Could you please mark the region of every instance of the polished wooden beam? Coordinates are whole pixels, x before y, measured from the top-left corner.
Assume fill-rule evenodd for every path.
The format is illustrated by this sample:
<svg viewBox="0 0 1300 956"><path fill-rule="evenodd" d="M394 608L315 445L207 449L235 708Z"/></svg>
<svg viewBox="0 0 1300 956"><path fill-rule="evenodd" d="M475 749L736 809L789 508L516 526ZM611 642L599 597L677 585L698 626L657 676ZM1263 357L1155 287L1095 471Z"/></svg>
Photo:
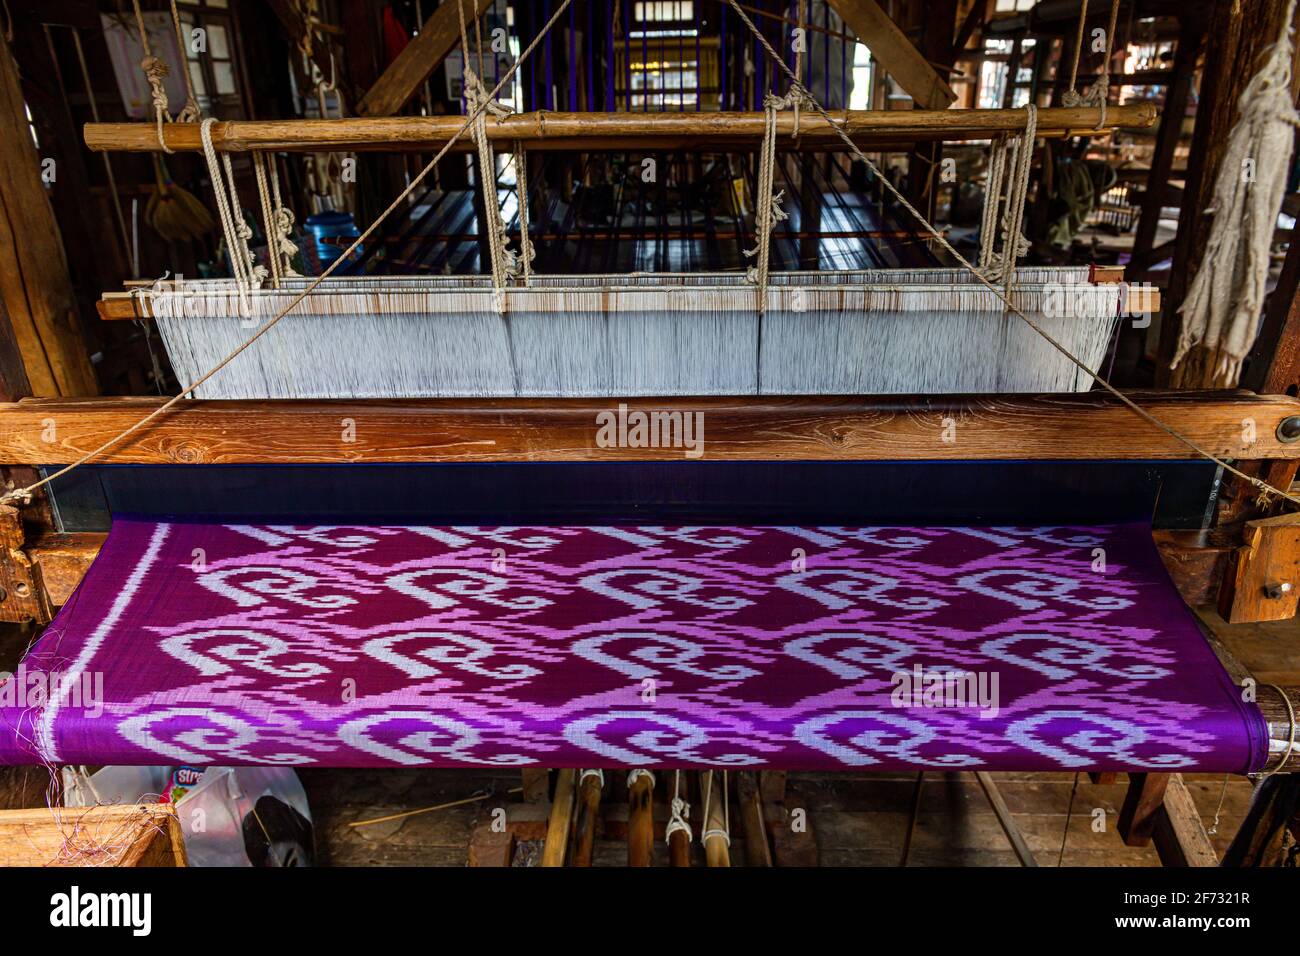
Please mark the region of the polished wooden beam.
<svg viewBox="0 0 1300 956"><path fill-rule="evenodd" d="M1190 459L1196 456L1184 445L1101 392L1050 395L827 397L722 397L639 399L501 399L185 401L97 456L98 462L142 464L255 464L691 460L683 447L605 447L601 423L620 414L702 415L702 460L938 461L987 460L1105 460ZM32 399L0 404L0 464L56 465L69 463L134 425L163 404L160 398ZM1300 414L1300 399L1238 392L1135 392L1132 399L1159 419L1219 455L1235 459L1300 458L1300 444L1283 443L1275 433L1282 420ZM1254 420L1254 442L1241 422Z"/></svg>
<svg viewBox="0 0 1300 956"><path fill-rule="evenodd" d="M635 780L627 787L629 808L627 839L628 867L648 867L652 865L653 857L654 831L653 806L655 781L651 774L639 771Z"/></svg>
<svg viewBox="0 0 1300 956"><path fill-rule="evenodd" d="M756 145L764 135L766 118L763 112L570 113L545 111L486 119L488 139L506 144L520 141L531 150L610 150L643 148L664 151L677 144L697 150L705 146ZM225 121L212 125L212 144L219 153L261 150L309 152L334 151L400 151L427 152L440 148L463 127L464 116L435 116L309 120ZM986 139L996 133L1015 133L1024 130L1025 113L1022 109L991 110L831 111L832 121L859 143ZM146 123L88 123L84 129L85 143L93 151L160 152L156 126ZM804 111L798 120L799 144L794 143L795 116L784 110L776 119L781 148L841 142L835 130L817 114ZM1096 107L1046 108L1039 110L1037 133L1042 138L1092 130L1101 117ZM1157 115L1154 105L1144 103L1108 107L1105 127L1152 127ZM174 123L164 126L164 141L172 151L202 151L199 125ZM467 150L473 147L467 134L457 144Z"/></svg>
<svg viewBox="0 0 1300 956"><path fill-rule="evenodd" d="M1172 774L1169 779L1162 804L1155 815L1152 839L1163 865L1167 867L1212 867L1218 864L1217 854L1201 819L1200 814L1180 774Z"/></svg>
<svg viewBox="0 0 1300 956"><path fill-rule="evenodd" d="M572 769L557 770L555 791L552 802L540 866L545 867L561 867L565 865L571 831L575 799L575 792L577 771Z"/></svg>

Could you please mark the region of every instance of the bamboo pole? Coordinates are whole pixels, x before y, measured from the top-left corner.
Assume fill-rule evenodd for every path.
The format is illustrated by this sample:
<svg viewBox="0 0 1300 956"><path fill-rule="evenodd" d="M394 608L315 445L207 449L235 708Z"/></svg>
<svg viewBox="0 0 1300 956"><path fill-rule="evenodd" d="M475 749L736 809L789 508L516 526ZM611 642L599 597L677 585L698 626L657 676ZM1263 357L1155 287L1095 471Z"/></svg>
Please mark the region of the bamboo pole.
<svg viewBox="0 0 1300 956"><path fill-rule="evenodd" d="M612 150L640 147L657 149L760 142L766 124L764 112L601 113L535 112L486 119L488 139L505 143L522 142L529 150ZM432 151L444 145L465 123L461 116L215 122L212 128L213 147L218 153L263 150L311 152L346 151ZM860 143L985 139L996 133L1015 133L1024 129L1026 115L1023 109L974 110L836 111L830 114L834 122ZM93 151L160 152L157 127L146 123L90 123L85 125L85 143ZM818 115L806 111L799 117L798 144L792 142L796 130L794 113L783 110L776 119L782 147L844 148L833 128ZM1093 131L1101 116L1095 107L1039 109L1037 131L1039 137L1056 137ZM1105 128L1153 126L1157 113L1150 103L1108 107ZM163 127L164 142L174 151L202 151L199 124L171 123ZM474 147L467 136L457 146L465 151Z"/></svg>
<svg viewBox="0 0 1300 956"><path fill-rule="evenodd" d="M703 823L703 840L707 864L710 868L719 867L730 867L729 835L724 807L726 777L721 772L703 771L700 775L700 786L701 800L705 802L705 813Z"/></svg>
<svg viewBox="0 0 1300 956"><path fill-rule="evenodd" d="M552 802L541 862L542 867L562 867L565 863L573 812L576 776L577 770L567 769L557 771L554 797Z"/></svg>
<svg viewBox="0 0 1300 956"><path fill-rule="evenodd" d="M654 777L647 772L632 771L629 776L635 775L636 779L629 781L628 791L629 807L628 834L628 865L632 867L648 867L652 864L654 835L653 822L653 801Z"/></svg>
<svg viewBox="0 0 1300 956"><path fill-rule="evenodd" d="M591 867L595 832L602 792L603 779L598 772L583 771L579 787L578 804L578 815L574 830L574 847L570 862L571 867Z"/></svg>

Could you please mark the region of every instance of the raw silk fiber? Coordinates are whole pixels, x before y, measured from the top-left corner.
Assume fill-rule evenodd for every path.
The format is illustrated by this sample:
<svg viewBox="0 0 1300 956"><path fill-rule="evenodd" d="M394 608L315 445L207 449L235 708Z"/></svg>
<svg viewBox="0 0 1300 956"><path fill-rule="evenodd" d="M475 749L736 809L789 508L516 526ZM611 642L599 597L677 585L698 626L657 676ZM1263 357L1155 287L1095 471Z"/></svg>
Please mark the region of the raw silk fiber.
<svg viewBox="0 0 1300 956"><path fill-rule="evenodd" d="M43 703L12 699L0 713L0 762L467 767L619 767L762 766L807 770L937 768L1251 771L1263 765L1267 733L1257 709L1244 704L1170 584L1144 524L1059 528L505 527L325 527L175 523L119 519L82 585L23 663L23 672L59 672L61 689ZM997 676L997 710L901 692L900 678L939 672ZM102 673L101 706L70 691Z"/></svg>

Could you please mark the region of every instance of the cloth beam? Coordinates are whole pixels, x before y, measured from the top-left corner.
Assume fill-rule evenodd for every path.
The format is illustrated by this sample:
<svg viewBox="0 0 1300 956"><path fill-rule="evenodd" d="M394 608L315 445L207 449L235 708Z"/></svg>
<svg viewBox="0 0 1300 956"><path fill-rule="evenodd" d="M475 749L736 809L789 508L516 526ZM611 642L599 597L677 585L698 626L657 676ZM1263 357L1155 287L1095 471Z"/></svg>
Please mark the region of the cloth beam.
<svg viewBox="0 0 1300 956"><path fill-rule="evenodd" d="M1062 528L618 527L476 527L223 525L119 518L81 586L0 691L0 763L49 763L488 767L769 767L793 770L1161 770L1250 772L1265 762L1268 728L1223 670L1169 581L1144 523ZM60 676L47 700L23 696L40 674Z"/></svg>

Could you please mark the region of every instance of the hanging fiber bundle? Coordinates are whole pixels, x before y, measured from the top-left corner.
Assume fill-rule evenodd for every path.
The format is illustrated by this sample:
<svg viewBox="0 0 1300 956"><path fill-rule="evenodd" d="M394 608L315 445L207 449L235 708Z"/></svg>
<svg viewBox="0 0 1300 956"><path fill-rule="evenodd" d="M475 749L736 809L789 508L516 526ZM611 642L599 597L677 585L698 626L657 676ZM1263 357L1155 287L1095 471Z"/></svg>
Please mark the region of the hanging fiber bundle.
<svg viewBox="0 0 1300 956"><path fill-rule="evenodd" d="M1176 368L1192 348L1203 343L1218 350L1215 378L1234 384L1254 339L1265 296L1270 246L1282 200L1297 115L1290 93L1293 50L1290 26L1296 4L1291 0L1280 39L1268 49L1264 64L1240 97L1240 116L1234 127L1216 180L1211 210L1214 216L1204 256L1180 311L1184 319L1172 368Z"/></svg>

